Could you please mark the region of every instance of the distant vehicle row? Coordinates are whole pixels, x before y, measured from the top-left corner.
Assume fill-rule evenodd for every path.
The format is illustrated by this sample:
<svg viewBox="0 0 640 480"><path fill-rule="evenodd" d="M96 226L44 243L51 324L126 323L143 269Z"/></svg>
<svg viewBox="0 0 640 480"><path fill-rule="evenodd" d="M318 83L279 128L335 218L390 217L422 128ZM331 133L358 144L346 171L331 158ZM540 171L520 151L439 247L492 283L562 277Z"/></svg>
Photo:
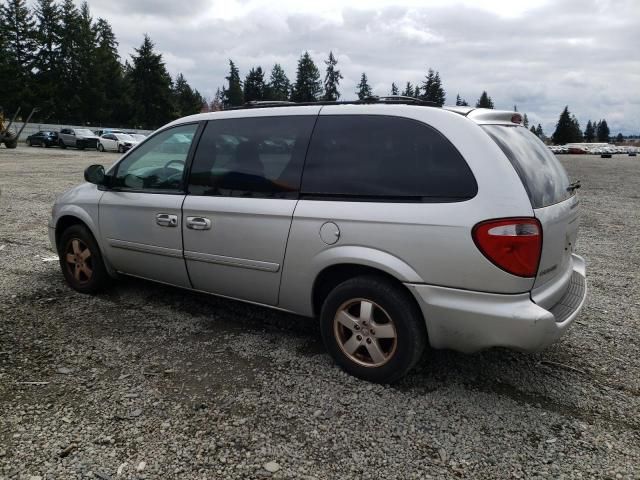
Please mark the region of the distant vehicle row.
<svg viewBox="0 0 640 480"><path fill-rule="evenodd" d="M82 150L89 148L94 148L101 152L108 151L116 151L122 154L145 139L145 135L134 133L128 133L118 130L101 130L94 132L88 129L84 129L62 128L60 132L52 131L40 131L27 137L26 144L30 146L42 146L47 147L57 146L63 149L70 147Z"/></svg>
<svg viewBox="0 0 640 480"><path fill-rule="evenodd" d="M638 152L638 148L633 146L598 145L583 144L578 146L576 145L549 146L548 148L555 154L585 154L600 155L605 158L610 158L614 154L627 154L630 156L636 156Z"/></svg>

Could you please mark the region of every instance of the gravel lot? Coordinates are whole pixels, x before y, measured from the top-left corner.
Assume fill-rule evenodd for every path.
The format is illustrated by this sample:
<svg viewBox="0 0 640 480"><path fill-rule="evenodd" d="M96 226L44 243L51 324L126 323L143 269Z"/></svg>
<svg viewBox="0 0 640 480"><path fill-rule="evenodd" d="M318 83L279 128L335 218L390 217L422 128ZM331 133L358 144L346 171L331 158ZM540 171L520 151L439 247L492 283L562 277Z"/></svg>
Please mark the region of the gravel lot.
<svg viewBox="0 0 640 480"><path fill-rule="evenodd" d="M88 164L115 162L117 154L21 147L0 153L0 479L153 478L207 479L220 478L293 478L297 479L354 478L640 478L640 241L640 157L562 156L562 160L573 179L580 179L583 216L578 252L588 259L590 297L580 319L560 343L539 354L524 355L500 349L469 356L445 351L430 351L415 373L393 387L366 384L342 373L324 351L314 321L133 279L122 280L106 293L93 297L75 293L66 286L48 243L46 224L55 195L82 181L82 171Z"/></svg>

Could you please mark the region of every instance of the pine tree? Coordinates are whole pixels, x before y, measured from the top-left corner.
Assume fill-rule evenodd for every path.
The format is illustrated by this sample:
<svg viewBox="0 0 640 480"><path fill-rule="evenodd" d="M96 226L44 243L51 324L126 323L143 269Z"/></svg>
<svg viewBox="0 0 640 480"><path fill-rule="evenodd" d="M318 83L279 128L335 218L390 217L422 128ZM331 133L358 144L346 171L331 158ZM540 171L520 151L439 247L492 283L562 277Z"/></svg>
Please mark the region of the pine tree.
<svg viewBox="0 0 640 480"><path fill-rule="evenodd" d="M175 109L175 116L181 117L198 113L201 111L204 102L203 98L197 90L192 89L181 72L177 76L173 86L172 93L173 101Z"/></svg>
<svg viewBox="0 0 640 480"><path fill-rule="evenodd" d="M322 91L322 84L320 74L318 69L307 51L305 52L298 61L296 76L296 80L292 90L291 100L297 102L316 102L321 97Z"/></svg>
<svg viewBox="0 0 640 480"><path fill-rule="evenodd" d="M476 108L485 108L492 109L494 108L494 104L491 98L487 93L486 91L483 91L480 98L479 99L476 104Z"/></svg>
<svg viewBox="0 0 640 480"><path fill-rule="evenodd" d="M530 130L533 134L537 136L537 134L535 126L532 125L530 129Z"/></svg>
<svg viewBox="0 0 640 480"><path fill-rule="evenodd" d="M616 137L616 143L624 143L624 135L623 137L622 133L618 133Z"/></svg>
<svg viewBox="0 0 640 480"><path fill-rule="evenodd" d="M78 26L78 34L77 54L78 64L78 78L79 82L76 86L77 91L76 94L79 98L78 121L83 124L90 124L96 122L95 108L101 100L102 92L98 83L97 76L98 67L96 63L95 53L97 48L97 33L94 27L89 7L86 1L81 4Z"/></svg>
<svg viewBox="0 0 640 480"><path fill-rule="evenodd" d="M582 134L579 128L579 125L575 116L572 116L568 109L568 106L565 106L556 125L556 128L552 136L553 144L560 145L568 143L578 142L582 139Z"/></svg>
<svg viewBox="0 0 640 480"><path fill-rule="evenodd" d="M419 82L416 82L414 89L414 98L419 99L421 96L421 89L419 85Z"/></svg>
<svg viewBox="0 0 640 480"><path fill-rule="evenodd" d="M324 81L324 91L323 100L328 101L336 101L340 98L340 94L338 90L339 82L343 77L340 71L335 68L338 63L330 50L329 59L324 63L327 65L325 78Z"/></svg>
<svg viewBox="0 0 640 480"><path fill-rule="evenodd" d="M62 122L74 123L79 121L81 106L81 100L78 94L78 88L80 81L79 39L80 35L79 25L80 21L80 14L72 0L64 0L60 8L62 13L61 18L60 53L60 60L61 72L59 80L59 90L56 96L65 100L58 104L58 113Z"/></svg>
<svg viewBox="0 0 640 480"><path fill-rule="evenodd" d="M59 91L62 69L60 53L61 29L61 13L58 5L52 0L38 0L35 9L35 15L37 23L37 29L35 33L36 49L34 64L34 93L37 98L35 102L41 110L41 118L47 118L58 119L57 103L56 99Z"/></svg>
<svg viewBox="0 0 640 480"><path fill-rule="evenodd" d="M369 87L367 76L363 71L359 84L357 86L357 90L356 92L359 100L363 100L368 98L372 96L372 91L370 85Z"/></svg>
<svg viewBox="0 0 640 480"><path fill-rule="evenodd" d="M445 101L445 94L439 74L439 72L435 72L433 69L429 69L426 79L423 83L422 88L423 92L420 98L424 100L433 102L440 106L444 105Z"/></svg>
<svg viewBox="0 0 640 480"><path fill-rule="evenodd" d="M608 126L606 120L602 119L598 124L597 129L597 137L599 142L604 142L608 143L610 140L610 131Z"/></svg>
<svg viewBox="0 0 640 480"><path fill-rule="evenodd" d="M523 123L524 127L528 128L529 126L529 121L526 113L524 113L523 118Z"/></svg>
<svg viewBox="0 0 640 480"><path fill-rule="evenodd" d="M33 106L32 71L34 64L36 48L35 27L36 23L27 5L25 0L7 0L5 5L0 5L0 14L4 54L6 55L3 76L1 86L2 90L3 106L9 112L21 107L25 110Z"/></svg>
<svg viewBox="0 0 640 480"><path fill-rule="evenodd" d="M223 108L223 99L224 95L222 89L218 87L215 94L214 98L209 106L209 110L213 112L222 110Z"/></svg>
<svg viewBox="0 0 640 480"><path fill-rule="evenodd" d="M224 107L240 106L244 104L244 96L238 68L237 68L232 60L229 60L230 69L229 74L225 79L228 81L228 87L223 90L223 103Z"/></svg>
<svg viewBox="0 0 640 480"><path fill-rule="evenodd" d="M97 100L94 106L93 120L100 125L129 123L132 113L129 93L124 77L124 73L117 50L118 44L110 24L105 19L99 18L95 24L96 38L96 47L94 51L94 69L92 80L97 88Z"/></svg>
<svg viewBox="0 0 640 480"><path fill-rule="evenodd" d="M540 123L539 123L536 128L536 130L535 132L538 137L542 140L544 140L546 138L543 130Z"/></svg>
<svg viewBox="0 0 640 480"><path fill-rule="evenodd" d="M290 82L281 66L279 64L275 64L271 72L267 92L267 100L285 101L288 100L290 96L291 86Z"/></svg>
<svg viewBox="0 0 640 480"><path fill-rule="evenodd" d="M262 68L259 66L250 70L245 79L244 86L244 102L257 101L263 101L266 97L266 85L264 79L264 74Z"/></svg>
<svg viewBox="0 0 640 480"><path fill-rule="evenodd" d="M396 84L394 83L392 83L391 87L391 91L390 95L399 95L399 90Z"/></svg>
<svg viewBox="0 0 640 480"><path fill-rule="evenodd" d="M405 89L402 94L402 96L411 97L415 96L414 95L414 89L410 82L407 82L406 85Z"/></svg>
<svg viewBox="0 0 640 480"><path fill-rule="evenodd" d="M172 83L171 78L162 59L162 54L155 53L153 41L145 34L143 44L135 50L136 54L131 56L133 64L129 73L132 89L132 100L134 104L134 120L136 124L145 128L155 128L166 123L174 117L171 101Z"/></svg>
<svg viewBox="0 0 640 480"><path fill-rule="evenodd" d="M589 120L586 126L584 133L584 137L586 142L593 142L595 138L596 133L594 123L593 123Z"/></svg>
<svg viewBox="0 0 640 480"><path fill-rule="evenodd" d="M459 93L456 97L456 106L468 106L468 104L466 100L460 97Z"/></svg>

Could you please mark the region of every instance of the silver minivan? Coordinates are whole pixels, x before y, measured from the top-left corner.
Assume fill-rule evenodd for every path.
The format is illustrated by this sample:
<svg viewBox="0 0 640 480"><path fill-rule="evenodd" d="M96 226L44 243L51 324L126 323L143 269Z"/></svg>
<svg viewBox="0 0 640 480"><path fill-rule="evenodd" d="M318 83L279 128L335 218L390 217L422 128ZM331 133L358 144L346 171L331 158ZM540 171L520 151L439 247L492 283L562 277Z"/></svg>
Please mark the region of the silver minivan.
<svg viewBox="0 0 640 480"><path fill-rule="evenodd" d="M523 127L519 113L458 107L437 108L398 99L361 102L245 108L188 116L164 126L126 154L107 171L97 164L84 171L87 182L61 195L54 205L48 232L67 282L79 292L97 292L120 273L318 318L326 348L339 365L353 375L374 382L393 382L408 373L428 346L470 352L496 346L534 352L556 341L577 317L586 297L585 262L573 252L578 229L579 203L576 193L579 183L571 183L560 163L540 140Z"/></svg>

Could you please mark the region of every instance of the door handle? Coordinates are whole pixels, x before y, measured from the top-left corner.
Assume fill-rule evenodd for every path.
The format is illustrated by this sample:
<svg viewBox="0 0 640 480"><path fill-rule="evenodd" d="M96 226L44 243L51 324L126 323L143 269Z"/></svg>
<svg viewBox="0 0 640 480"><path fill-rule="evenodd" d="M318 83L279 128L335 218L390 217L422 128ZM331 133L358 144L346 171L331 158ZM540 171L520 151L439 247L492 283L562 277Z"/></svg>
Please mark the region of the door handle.
<svg viewBox="0 0 640 480"><path fill-rule="evenodd" d="M187 228L194 230L209 230L211 227L211 220L207 218L203 217L187 217L187 221L186 224Z"/></svg>
<svg viewBox="0 0 640 480"><path fill-rule="evenodd" d="M162 213L156 214L156 222L159 226L170 227L176 227L178 223L177 215L168 214Z"/></svg>

